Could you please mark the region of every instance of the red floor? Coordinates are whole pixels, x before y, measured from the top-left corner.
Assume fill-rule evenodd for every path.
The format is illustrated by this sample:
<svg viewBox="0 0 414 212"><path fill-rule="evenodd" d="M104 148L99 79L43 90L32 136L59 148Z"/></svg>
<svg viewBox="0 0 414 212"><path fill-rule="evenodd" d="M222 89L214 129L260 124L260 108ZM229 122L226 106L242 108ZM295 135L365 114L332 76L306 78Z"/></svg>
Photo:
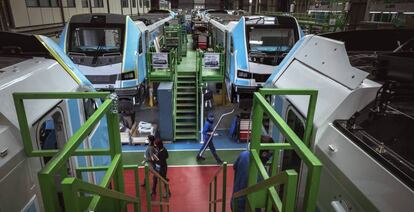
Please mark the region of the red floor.
<svg viewBox="0 0 414 212"><path fill-rule="evenodd" d="M209 182L218 169L218 166L199 166L197 167L170 167L167 174L170 181L170 189L172 194L170 200L170 211L175 212L175 211L179 212L194 211L201 212L208 211ZM230 201L233 185L233 167L229 166L227 170L227 205L226 211L230 211ZM132 171L125 171L125 187L127 193L131 195L135 195L134 176ZM143 204L142 211L146 211L145 189L141 186L141 197ZM218 179L218 196L222 194L222 175L220 175ZM144 176L144 170L140 168L140 183L142 183ZM152 211L159 211L159 207L154 206ZM220 202L216 208L221 210L222 204ZM157 200L158 194L157 197L153 197L153 200ZM129 211L133 211L131 206Z"/></svg>

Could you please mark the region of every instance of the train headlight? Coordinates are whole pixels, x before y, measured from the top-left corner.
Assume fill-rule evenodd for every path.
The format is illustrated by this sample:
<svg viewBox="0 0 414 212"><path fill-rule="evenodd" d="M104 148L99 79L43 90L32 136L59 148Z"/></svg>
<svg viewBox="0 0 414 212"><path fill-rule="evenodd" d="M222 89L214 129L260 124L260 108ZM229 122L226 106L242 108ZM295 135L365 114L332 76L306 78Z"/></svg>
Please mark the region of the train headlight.
<svg viewBox="0 0 414 212"><path fill-rule="evenodd" d="M135 72L133 71L129 71L131 72L122 73L121 76L121 80L130 80L135 78Z"/></svg>
<svg viewBox="0 0 414 212"><path fill-rule="evenodd" d="M252 78L252 74L248 72L244 71L238 70L237 75L237 77L241 78L248 79Z"/></svg>

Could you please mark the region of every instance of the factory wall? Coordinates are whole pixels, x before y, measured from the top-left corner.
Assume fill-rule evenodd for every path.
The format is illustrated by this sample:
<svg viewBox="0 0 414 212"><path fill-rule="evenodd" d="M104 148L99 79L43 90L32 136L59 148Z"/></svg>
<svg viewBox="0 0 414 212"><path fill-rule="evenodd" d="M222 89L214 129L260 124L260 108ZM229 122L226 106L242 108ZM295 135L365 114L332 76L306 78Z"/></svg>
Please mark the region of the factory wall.
<svg viewBox="0 0 414 212"><path fill-rule="evenodd" d="M8 19L8 23L4 23L2 27L3 30L18 32L25 32L41 34L45 34L53 32L53 28L61 28L64 22L68 21L70 17L77 14L90 13L111 13L128 15L133 17L143 13L148 12L150 5L148 0L0 0L2 5L6 5L4 9L0 11L2 17L7 15ZM50 29L49 31L45 29Z"/></svg>

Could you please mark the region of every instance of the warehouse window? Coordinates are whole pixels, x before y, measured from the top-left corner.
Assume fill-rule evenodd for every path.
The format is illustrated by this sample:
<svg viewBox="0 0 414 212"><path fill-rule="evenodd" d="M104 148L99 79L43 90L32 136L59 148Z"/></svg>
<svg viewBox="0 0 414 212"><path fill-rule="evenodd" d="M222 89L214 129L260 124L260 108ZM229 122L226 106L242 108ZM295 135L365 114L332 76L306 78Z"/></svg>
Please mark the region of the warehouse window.
<svg viewBox="0 0 414 212"><path fill-rule="evenodd" d="M39 7L40 5L38 0L26 0L26 6L29 7Z"/></svg>
<svg viewBox="0 0 414 212"><path fill-rule="evenodd" d="M89 6L89 0L82 0L82 8L88 8Z"/></svg>
<svg viewBox="0 0 414 212"><path fill-rule="evenodd" d="M25 0L27 8L28 7L58 7L60 6L58 0Z"/></svg>
<svg viewBox="0 0 414 212"><path fill-rule="evenodd" d="M72 7L72 8L76 7L75 0L67 0L67 7Z"/></svg>
<svg viewBox="0 0 414 212"><path fill-rule="evenodd" d="M94 0L94 7L97 8L103 8L104 7L103 0Z"/></svg>
<svg viewBox="0 0 414 212"><path fill-rule="evenodd" d="M121 6L124 8L130 7L128 5L128 0L121 0Z"/></svg>
<svg viewBox="0 0 414 212"><path fill-rule="evenodd" d="M50 6L53 7L60 7L59 1L57 0L50 0Z"/></svg>

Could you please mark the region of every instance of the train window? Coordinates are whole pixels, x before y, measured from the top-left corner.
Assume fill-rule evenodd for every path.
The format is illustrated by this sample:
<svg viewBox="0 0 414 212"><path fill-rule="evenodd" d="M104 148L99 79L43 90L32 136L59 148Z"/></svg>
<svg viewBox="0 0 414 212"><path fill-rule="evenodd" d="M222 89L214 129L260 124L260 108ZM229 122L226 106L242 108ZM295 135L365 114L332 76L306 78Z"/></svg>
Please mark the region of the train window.
<svg viewBox="0 0 414 212"><path fill-rule="evenodd" d="M97 109L97 105L95 100L93 99L84 99L83 101L85 117L85 120L88 120Z"/></svg>
<svg viewBox="0 0 414 212"><path fill-rule="evenodd" d="M66 140L65 135L63 118L62 113L58 110L53 110L50 115L46 116L40 123L37 127L37 137L36 137L39 150L57 149L61 148ZM44 165L53 157L44 157L43 159Z"/></svg>
<svg viewBox="0 0 414 212"><path fill-rule="evenodd" d="M272 53L281 52L288 52L292 48L295 43L294 29L281 29L267 28L263 29L257 28L248 28L249 38L249 51Z"/></svg>
<svg viewBox="0 0 414 212"><path fill-rule="evenodd" d="M296 134L300 139L303 139L305 128L303 119L299 116L297 112L295 112L293 108L289 108L287 113L286 120L287 124ZM300 167L301 161L298 155L293 151L284 151L283 154L283 159L282 170L291 169L295 169L299 174L300 170Z"/></svg>
<svg viewBox="0 0 414 212"><path fill-rule="evenodd" d="M143 53L143 48L142 37L142 33L141 35L138 42L138 53L141 54Z"/></svg>
<svg viewBox="0 0 414 212"><path fill-rule="evenodd" d="M233 37L230 37L230 52L233 53L234 53L234 46Z"/></svg>
<svg viewBox="0 0 414 212"><path fill-rule="evenodd" d="M122 34L120 28L103 28L81 27L76 27L72 32L70 50L71 52L94 53L99 52L103 54L106 53L121 52L121 40Z"/></svg>

